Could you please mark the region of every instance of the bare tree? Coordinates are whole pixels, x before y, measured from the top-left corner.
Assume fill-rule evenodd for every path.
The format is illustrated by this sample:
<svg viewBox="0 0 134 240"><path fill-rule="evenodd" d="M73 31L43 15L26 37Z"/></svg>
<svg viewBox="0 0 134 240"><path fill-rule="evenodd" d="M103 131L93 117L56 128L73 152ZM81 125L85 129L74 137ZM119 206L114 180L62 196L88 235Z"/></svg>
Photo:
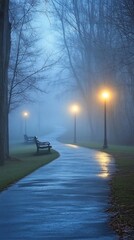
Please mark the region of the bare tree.
<svg viewBox="0 0 134 240"><path fill-rule="evenodd" d="M19 106L23 102L31 100L29 92L35 91L46 92L45 86L45 81L47 81L46 74L48 70L53 65L52 60L46 53L42 52L39 46L39 42L40 38L37 32L33 22L33 18L35 18L35 14L37 10L33 7L37 5L37 1L29 0L28 1L18 2L14 3L14 0L11 5L10 10L10 15L12 27L12 32L11 36L12 38L11 53L9 69L9 83L8 87L9 91L8 112L12 110ZM42 81L42 85L40 88L39 86ZM16 15L16 9L18 10ZM34 13L34 17L33 16Z"/></svg>

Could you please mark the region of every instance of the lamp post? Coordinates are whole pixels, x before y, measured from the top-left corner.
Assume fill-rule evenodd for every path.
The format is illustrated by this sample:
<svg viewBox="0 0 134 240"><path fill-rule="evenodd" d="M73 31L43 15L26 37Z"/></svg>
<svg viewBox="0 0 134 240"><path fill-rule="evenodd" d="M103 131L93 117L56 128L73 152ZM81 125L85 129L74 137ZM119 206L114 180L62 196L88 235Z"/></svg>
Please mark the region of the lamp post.
<svg viewBox="0 0 134 240"><path fill-rule="evenodd" d="M109 92L108 91L104 91L102 94L102 97L104 101L104 140L103 149L104 149L108 148L107 133L107 101L109 98Z"/></svg>
<svg viewBox="0 0 134 240"><path fill-rule="evenodd" d="M77 131L76 133L77 125L76 127L77 123L77 114L79 111L79 106L75 104L71 106L71 111L74 115L74 143L78 142L77 141Z"/></svg>
<svg viewBox="0 0 134 240"><path fill-rule="evenodd" d="M25 135L27 135L27 120L29 113L25 111L24 113L23 111L23 115L25 122Z"/></svg>

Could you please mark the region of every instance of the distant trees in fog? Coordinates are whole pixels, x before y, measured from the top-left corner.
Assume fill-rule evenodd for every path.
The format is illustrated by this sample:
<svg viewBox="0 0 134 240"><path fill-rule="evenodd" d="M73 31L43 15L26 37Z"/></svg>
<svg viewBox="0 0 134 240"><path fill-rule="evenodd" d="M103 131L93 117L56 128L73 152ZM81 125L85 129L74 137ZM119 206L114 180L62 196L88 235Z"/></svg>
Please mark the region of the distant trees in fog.
<svg viewBox="0 0 134 240"><path fill-rule="evenodd" d="M69 69L84 100L88 112L91 132L91 139L96 137L95 130L99 123L98 118L101 110L97 110L95 96L100 87L110 87L117 97L111 100L109 108L109 130L112 140L124 143L134 143L134 110L133 106L134 102L134 33L134 1L132 0L82 0L51 0L53 10L57 19L57 29L61 31L62 35L60 45L64 46L66 50L63 57L69 59L64 62L64 68L66 63L66 68Z"/></svg>

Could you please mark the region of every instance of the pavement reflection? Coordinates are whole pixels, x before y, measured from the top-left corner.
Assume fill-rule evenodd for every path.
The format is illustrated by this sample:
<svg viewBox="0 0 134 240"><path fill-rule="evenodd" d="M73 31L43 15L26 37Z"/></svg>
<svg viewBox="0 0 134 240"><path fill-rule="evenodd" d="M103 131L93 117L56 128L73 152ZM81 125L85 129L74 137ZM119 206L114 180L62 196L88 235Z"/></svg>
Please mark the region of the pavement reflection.
<svg viewBox="0 0 134 240"><path fill-rule="evenodd" d="M108 178L110 174L109 169L109 165L111 161L112 161L111 156L106 153L102 152L96 152L95 156L101 167L101 172L97 175L103 178Z"/></svg>

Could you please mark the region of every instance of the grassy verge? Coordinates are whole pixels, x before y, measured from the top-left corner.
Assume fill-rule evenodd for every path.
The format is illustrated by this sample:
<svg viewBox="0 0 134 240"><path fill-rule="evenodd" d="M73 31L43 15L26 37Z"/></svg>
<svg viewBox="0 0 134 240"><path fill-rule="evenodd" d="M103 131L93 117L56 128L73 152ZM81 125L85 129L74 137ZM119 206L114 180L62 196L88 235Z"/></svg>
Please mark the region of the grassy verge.
<svg viewBox="0 0 134 240"><path fill-rule="evenodd" d="M111 188L111 193L112 195L111 200L112 206L110 210L112 212L111 223L112 226L115 231L121 236L125 236L126 235L131 237L127 239L133 239L132 234L134 237L134 147L126 146L115 146L111 145L105 152L109 153L110 154L114 157L117 170L115 174L113 176L110 184ZM82 144L82 147L83 146L103 151L102 146L99 144L90 143L92 144Z"/></svg>
<svg viewBox="0 0 134 240"><path fill-rule="evenodd" d="M10 152L11 159L7 161L6 162L4 166L0 166L0 191L1 191L20 179L29 174L40 167L50 162L59 157L59 153L52 149L50 154L45 153L42 151L40 155L36 155L36 150L35 145L31 144L27 145L23 144L22 145L18 145L17 147L12 148L11 153Z"/></svg>

